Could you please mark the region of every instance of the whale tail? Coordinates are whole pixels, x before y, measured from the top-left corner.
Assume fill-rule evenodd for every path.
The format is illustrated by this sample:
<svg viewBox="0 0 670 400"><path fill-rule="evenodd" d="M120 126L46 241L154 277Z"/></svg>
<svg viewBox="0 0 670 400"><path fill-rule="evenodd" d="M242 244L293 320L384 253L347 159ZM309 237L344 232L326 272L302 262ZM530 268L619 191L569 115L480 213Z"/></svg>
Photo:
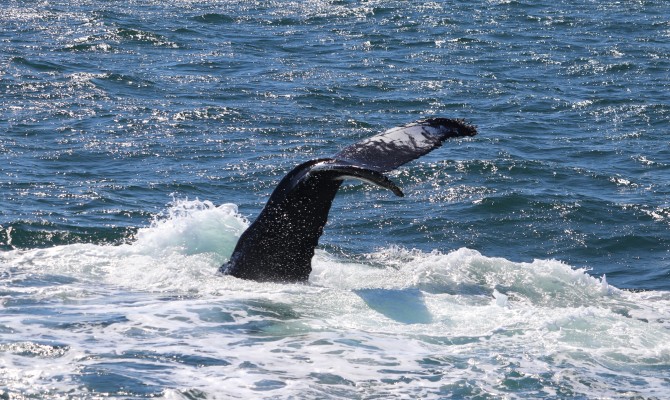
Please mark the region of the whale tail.
<svg viewBox="0 0 670 400"><path fill-rule="evenodd" d="M307 280L311 271L311 260L326 222L332 202L343 180L349 178L361 180L390 190L398 196L403 196L401 189L383 174L424 155L438 147L449 138L476 135L476 128L460 120L440 118L422 120L388 130L380 134L363 140L346 147L330 158L312 160L297 166L284 177L273 192L266 205L257 218L241 236L229 261L220 268L220 272L240 278L262 281L289 282L302 282Z"/></svg>

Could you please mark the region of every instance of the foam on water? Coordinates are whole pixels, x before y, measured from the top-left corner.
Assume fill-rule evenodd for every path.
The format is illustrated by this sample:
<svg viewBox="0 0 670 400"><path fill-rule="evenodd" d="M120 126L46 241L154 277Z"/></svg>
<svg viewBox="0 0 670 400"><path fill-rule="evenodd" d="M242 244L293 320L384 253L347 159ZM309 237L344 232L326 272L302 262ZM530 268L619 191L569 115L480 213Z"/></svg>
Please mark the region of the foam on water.
<svg viewBox="0 0 670 400"><path fill-rule="evenodd" d="M449 252L428 252L391 247L368 254L363 262L341 259L321 250L316 253L310 284L285 285L250 282L216 274L218 266L228 257L247 222L233 206L197 201L178 201L148 228L140 229L132 243L116 246L78 244L42 249L12 251L0 253L2 306L0 317L2 371L0 377L10 394L71 397L108 394L173 398L211 398L308 395L332 397L460 395L556 396L577 395L662 397L670 388L657 371L670 369L670 296L664 292L633 293L616 289L588 272L551 259L519 264L464 248Z"/></svg>

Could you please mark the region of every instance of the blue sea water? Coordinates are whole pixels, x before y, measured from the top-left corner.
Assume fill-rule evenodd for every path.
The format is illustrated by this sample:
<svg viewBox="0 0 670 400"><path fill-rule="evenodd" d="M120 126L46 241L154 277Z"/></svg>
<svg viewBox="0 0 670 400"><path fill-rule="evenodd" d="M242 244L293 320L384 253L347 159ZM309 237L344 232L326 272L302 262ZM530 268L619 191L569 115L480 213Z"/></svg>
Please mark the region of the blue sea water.
<svg viewBox="0 0 670 400"><path fill-rule="evenodd" d="M283 398L670 398L670 3L663 1L359 1L153 0L116 2L87 0L27 1L4 0L0 14L0 398L163 398L168 399ZM405 190L405 198L354 181L339 190L307 285L255 283L215 274L282 176L301 161L330 155L354 141L429 115L464 119L478 126L479 136L447 142L443 147L389 175Z"/></svg>

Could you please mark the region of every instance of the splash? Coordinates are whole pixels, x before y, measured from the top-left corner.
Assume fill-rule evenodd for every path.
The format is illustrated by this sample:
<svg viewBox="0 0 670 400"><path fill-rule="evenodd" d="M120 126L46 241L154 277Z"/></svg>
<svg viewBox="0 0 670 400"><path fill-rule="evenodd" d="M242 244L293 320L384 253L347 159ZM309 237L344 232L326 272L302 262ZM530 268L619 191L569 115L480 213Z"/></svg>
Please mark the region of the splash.
<svg viewBox="0 0 670 400"><path fill-rule="evenodd" d="M119 285L136 290L199 292L198 287L212 278L219 265L229 257L239 236L249 223L238 214L236 205L228 204L217 206L208 201L190 200L175 200L166 212L155 217L150 226L140 229L129 243L120 245L72 244L43 249L17 250L0 254L0 258L9 266L26 273L66 275L82 281Z"/></svg>
<svg viewBox="0 0 670 400"><path fill-rule="evenodd" d="M227 258L236 244L238 238L248 225L247 220L238 214L237 206L233 204L225 204L218 206L209 201L189 200L175 200L166 213L155 218L150 227L140 229L132 246L133 251L140 253L151 255L163 254L172 252L187 255L206 253L213 253Z"/></svg>

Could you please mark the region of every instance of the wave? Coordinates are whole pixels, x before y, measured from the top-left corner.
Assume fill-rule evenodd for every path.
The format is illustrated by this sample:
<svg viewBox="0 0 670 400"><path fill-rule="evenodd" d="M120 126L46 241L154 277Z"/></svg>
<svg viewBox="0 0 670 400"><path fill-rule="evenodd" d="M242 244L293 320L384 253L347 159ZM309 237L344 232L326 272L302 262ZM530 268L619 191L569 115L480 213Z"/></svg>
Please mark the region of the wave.
<svg viewBox="0 0 670 400"><path fill-rule="evenodd" d="M215 205L209 201L191 200L175 200L169 209L155 217L151 224L132 233L125 227L120 237L126 236L122 244L105 242L104 237L97 243L80 243L85 232L72 232L72 243L43 248L0 252L0 259L5 266L18 270L55 274L64 274L83 281L104 279L107 284L127 285L129 289L186 292L207 295L218 293L221 288L231 288L243 281L230 277L215 276L219 265L228 259L240 235L250 223L238 213L235 204ZM475 250L462 248L447 252L436 249L431 252L392 246L353 258L335 255L323 250L317 250L309 285L315 288L324 287L346 290L380 289L397 290L417 290L427 293L494 298L494 292L506 296L509 300L497 303L508 306L531 305L537 307L584 307L603 302L607 299L632 294L607 285L605 276L593 277L587 269L573 267L557 260L536 260L530 263L510 261L504 258L488 257ZM15 234L10 227L2 232L10 244ZM281 285L250 282L243 286L256 285L260 288ZM65 242L69 234L62 231L59 235Z"/></svg>

